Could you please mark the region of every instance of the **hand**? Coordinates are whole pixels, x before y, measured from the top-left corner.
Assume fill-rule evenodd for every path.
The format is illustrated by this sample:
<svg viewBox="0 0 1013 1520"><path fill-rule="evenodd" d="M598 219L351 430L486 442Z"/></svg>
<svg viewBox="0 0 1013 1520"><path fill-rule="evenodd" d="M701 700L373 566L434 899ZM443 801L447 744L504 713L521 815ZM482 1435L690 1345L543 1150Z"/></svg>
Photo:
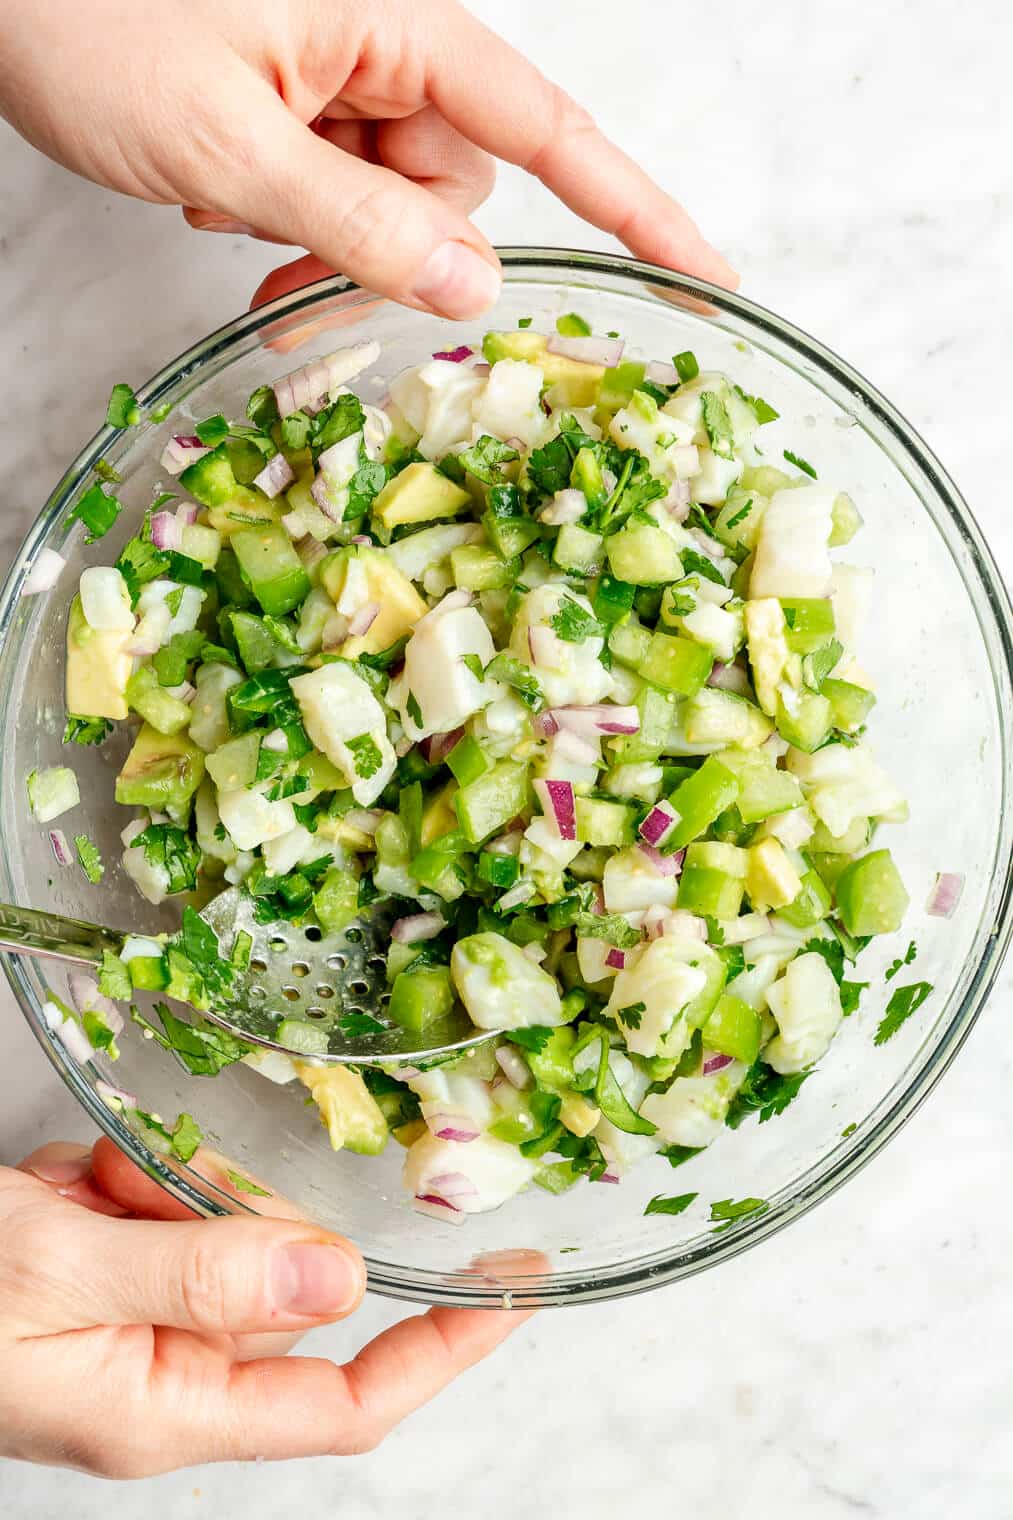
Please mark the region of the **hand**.
<svg viewBox="0 0 1013 1520"><path fill-rule="evenodd" d="M29 141L63 165L108 187L157 203L181 204L191 225L205 230L242 231L308 248L314 257L282 281L287 289L334 270L405 304L453 318L475 317L495 301L500 281L499 260L468 216L493 187L492 155L527 168L579 214L620 239L638 256L730 286L738 281L727 262L705 242L685 212L596 128L589 114L453 0L179 0L139 6L135 0L90 0L83 15L78 0L47 0L41 5L11 4L0 8L0 110Z"/></svg>
<svg viewBox="0 0 1013 1520"><path fill-rule="evenodd" d="M363 1262L353 1245L307 1222L242 1219L199 1220L135 1168L107 1139L90 1152L76 1145L48 1145L13 1170L0 1168L0 1455L55 1464L122 1479L210 1461L352 1453L371 1449L398 1422L498 1344L528 1316L515 1312L435 1308L385 1331L342 1368L320 1358L284 1358L283 1354L304 1331L355 1312L366 1286Z"/></svg>

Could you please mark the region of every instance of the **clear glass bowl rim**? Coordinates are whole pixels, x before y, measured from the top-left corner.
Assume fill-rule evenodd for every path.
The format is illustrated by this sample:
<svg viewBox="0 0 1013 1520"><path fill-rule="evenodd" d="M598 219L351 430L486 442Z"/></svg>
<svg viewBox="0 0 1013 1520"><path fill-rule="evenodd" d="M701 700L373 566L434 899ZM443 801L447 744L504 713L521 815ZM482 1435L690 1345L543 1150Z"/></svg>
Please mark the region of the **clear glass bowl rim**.
<svg viewBox="0 0 1013 1520"><path fill-rule="evenodd" d="M969 555L977 585L962 571L980 623L991 617L989 646L998 647L1001 671L991 657L993 677L1013 689L1013 607L997 565L966 502L932 451L894 406L845 360L797 327L746 298L676 272L622 255L560 248L519 246L498 247L506 282L536 274L574 284L592 285L596 275L670 292L690 316L696 303L734 318L790 347L797 362L812 365L834 384L847 388L906 455L934 491ZM964 995L926 1062L911 1067L910 1077L873 1126L858 1133L819 1175L803 1173L792 1192L759 1214L674 1260L664 1249L586 1279L578 1271L519 1278L511 1297L516 1307L600 1301L652 1289L729 1260L778 1232L841 1187L904 1125L936 1085L964 1043L996 979L1013 932L1013 856L997 862L998 885L994 922ZM33 1031L56 1070L100 1130L168 1192L204 1216L222 1215L247 1209L243 1204L170 1169L102 1101L81 1072L49 1036L19 957L2 955L4 972ZM136 392L142 408L153 409L185 379L196 376L203 365L281 319L311 313L319 301L360 288L341 275L301 288L229 322L178 356ZM106 424L68 467L28 532L0 590L0 640L12 630L23 578L52 529L59 523L85 477L121 432ZM480 1273L448 1276L369 1261L369 1289L382 1295L417 1302L492 1308L503 1301L502 1277L494 1285ZM1003 803L1013 791L1013 756L1003 730L1001 767ZM5 857L0 855L4 892L12 890ZM375 294L362 290L362 303L376 301Z"/></svg>

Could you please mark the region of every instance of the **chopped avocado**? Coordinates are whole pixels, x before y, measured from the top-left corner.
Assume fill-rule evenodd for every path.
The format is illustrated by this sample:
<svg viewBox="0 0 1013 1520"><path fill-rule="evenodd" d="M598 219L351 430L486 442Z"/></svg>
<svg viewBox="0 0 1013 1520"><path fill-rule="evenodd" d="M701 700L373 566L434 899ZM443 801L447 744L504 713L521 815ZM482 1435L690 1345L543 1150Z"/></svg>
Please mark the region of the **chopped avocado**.
<svg viewBox="0 0 1013 1520"><path fill-rule="evenodd" d="M343 658L356 659L363 653L378 654L411 632L417 622L428 610L428 606L410 581L381 550L359 547L355 550L342 549L327 557L320 565L320 583L336 603L344 591L351 563L360 564L365 573L367 600L378 605L380 609L365 635L348 637L339 649Z"/></svg>
<svg viewBox="0 0 1013 1520"><path fill-rule="evenodd" d="M300 1080L307 1087L319 1110L321 1122L328 1132L333 1150L345 1148L360 1154L377 1155L385 1148L388 1132L387 1122L359 1073L341 1065L316 1066L297 1060L294 1067Z"/></svg>
<svg viewBox="0 0 1013 1520"><path fill-rule="evenodd" d="M746 887L754 912L782 908L794 902L802 889L801 878L777 838L769 837L748 849L749 860L746 877Z"/></svg>
<svg viewBox="0 0 1013 1520"><path fill-rule="evenodd" d="M376 497L373 504L373 513L389 532L399 525L456 516L472 506L471 494L439 472L434 464L426 462L416 462L409 465L390 481Z"/></svg>
<svg viewBox="0 0 1013 1520"><path fill-rule="evenodd" d="M503 332L491 331L486 334L483 343L483 355L490 365L504 359L511 359L536 363L540 366L546 350L547 338L541 333L530 330L520 330Z"/></svg>
<svg viewBox="0 0 1013 1520"><path fill-rule="evenodd" d="M133 667L133 656L124 650L132 636L130 630L104 631L92 629L85 620L79 596L75 596L70 609L67 631L66 701L68 711L118 721L128 717L129 708L125 692Z"/></svg>
<svg viewBox="0 0 1013 1520"><path fill-rule="evenodd" d="M204 753L183 734L167 736L144 723L116 781L115 792L116 801L127 806L141 806L163 811L171 807L182 808L200 785L205 769Z"/></svg>

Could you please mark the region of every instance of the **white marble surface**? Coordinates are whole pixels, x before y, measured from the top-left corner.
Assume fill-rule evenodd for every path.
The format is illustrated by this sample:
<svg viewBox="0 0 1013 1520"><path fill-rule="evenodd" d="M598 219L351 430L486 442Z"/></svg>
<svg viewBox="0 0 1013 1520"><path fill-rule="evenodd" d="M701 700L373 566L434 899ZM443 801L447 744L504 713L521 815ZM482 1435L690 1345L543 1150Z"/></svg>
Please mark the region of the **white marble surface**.
<svg viewBox="0 0 1013 1520"><path fill-rule="evenodd" d="M426 1520L450 1508L502 1520L528 1505L603 1520L623 1504L710 1520L741 1515L836 1520L859 1513L899 1520L1000 1520L1013 1514L1013 1214L1008 1205L1013 1136L1013 1064L1005 1025L1013 983L1008 970L954 1071L902 1134L848 1189L762 1248L726 1267L665 1291L606 1307L545 1314L376 1452L356 1460L194 1470L118 1490L78 1475L0 1463L0 1512L18 1520L127 1520L146 1512L177 1520L240 1512L255 1520L336 1512L345 1520L401 1514ZM677 192L744 273L744 291L822 337L874 380L926 436L960 483L1005 569L1013 568L1007 481L1010 340L1013 336L1013 130L1007 77L1013 26L1006 0L979 0L958 14L940 0L814 8L804 0L728 0L715 8L588 0L556 7L520 0L507 9L484 0L476 7L598 111L601 121ZM273 254L241 239L196 238L170 212L129 204L67 177L0 128L0 325L5 379L2 417L0 553L6 558L64 464L89 434L111 381L143 375L243 306ZM48 1137L85 1135L86 1125L37 1051L4 987L5 1058L0 1076L0 1161L10 1162ZM505 171L479 221L495 241L605 244L515 171ZM354 1325L314 1336L311 1349L339 1357L402 1311L371 1299Z"/></svg>

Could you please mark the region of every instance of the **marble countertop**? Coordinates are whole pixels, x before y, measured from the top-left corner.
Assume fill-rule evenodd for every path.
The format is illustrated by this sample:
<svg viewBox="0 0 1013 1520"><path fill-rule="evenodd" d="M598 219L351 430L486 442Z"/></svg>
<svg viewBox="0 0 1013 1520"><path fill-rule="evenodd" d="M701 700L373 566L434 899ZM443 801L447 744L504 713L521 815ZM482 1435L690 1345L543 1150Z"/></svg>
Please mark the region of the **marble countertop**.
<svg viewBox="0 0 1013 1520"><path fill-rule="evenodd" d="M952 1073L896 1141L842 1192L767 1244L714 1273L620 1304L544 1314L374 1453L357 1459L193 1470L118 1489L75 1474L0 1463L0 1510L14 1520L129 1520L142 1513L178 1520L241 1512L256 1520L332 1512L358 1520L399 1512L425 1520L450 1506L504 1520L526 1505L603 1520L622 1502L711 1520L743 1514L829 1520L864 1514L896 1520L999 1520L1013 1513L1013 1266L1013 1214L1006 1204L1013 1142L1013 1061L1004 1027L1013 989L1010 966ZM814 9L800 0L688 8L625 0L622 47L615 46L616 8L602 0L558 7L516 0L506 20L485 0L474 7L596 109L601 121L673 189L744 274L743 290L841 351L900 407L955 475L1005 570L1013 570L1005 416L1013 317L1013 125L1006 76L1013 26L1005 0L979 0L966 27L942 1ZM194 236L173 212L132 204L68 177L0 127L0 322L5 360L0 555L6 560L64 465L93 429L100 400L123 375L138 379L245 305L275 251L243 240ZM5 1059L0 1077L0 1162L12 1162L47 1138L85 1136L87 1124L36 1048L4 986ZM494 241L610 246L518 172L506 169L478 221ZM312 1350L339 1358L404 1311L371 1298L354 1324L312 1336Z"/></svg>

